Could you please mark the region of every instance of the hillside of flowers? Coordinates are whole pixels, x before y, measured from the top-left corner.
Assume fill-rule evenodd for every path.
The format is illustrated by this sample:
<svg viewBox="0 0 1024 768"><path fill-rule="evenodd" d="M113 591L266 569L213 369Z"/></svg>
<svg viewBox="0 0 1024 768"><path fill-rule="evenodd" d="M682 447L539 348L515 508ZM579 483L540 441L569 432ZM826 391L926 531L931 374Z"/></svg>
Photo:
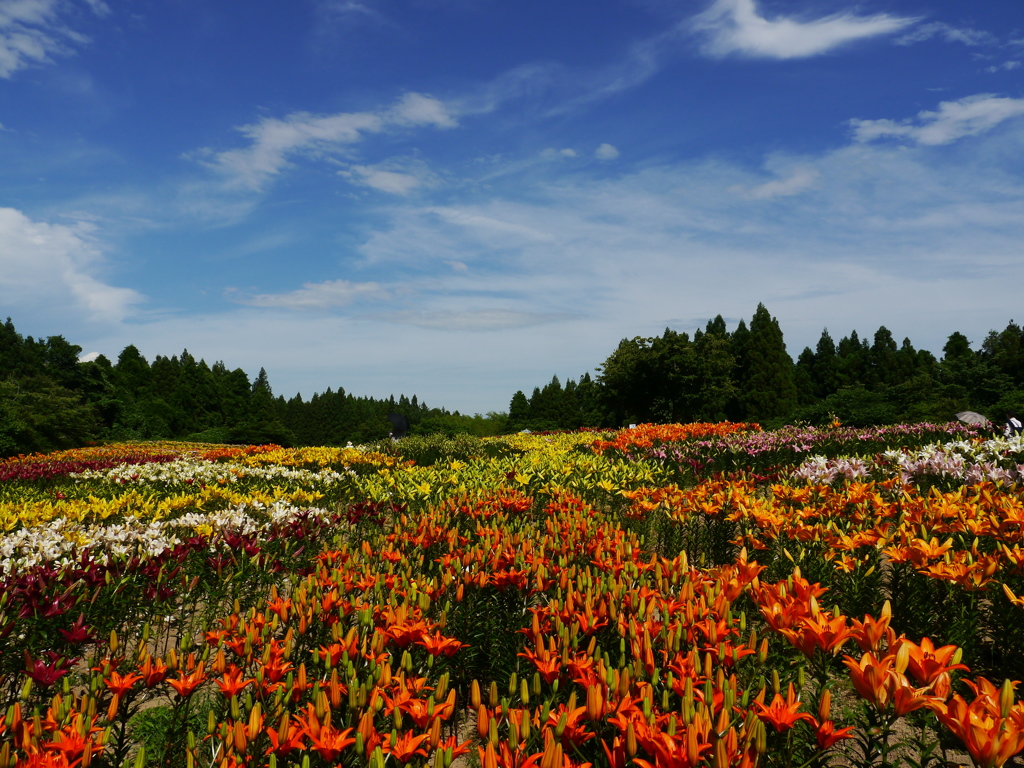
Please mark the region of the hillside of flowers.
<svg viewBox="0 0 1024 768"><path fill-rule="evenodd" d="M103 766L426 768L625 768L1011 765L1024 752L1024 708L1017 691L1024 667L1024 443L955 424L922 424L855 430L840 426L762 431L756 424L642 425L626 430L478 438L415 437L345 448L240 447L192 443L120 444L8 459L0 464L0 768Z"/></svg>

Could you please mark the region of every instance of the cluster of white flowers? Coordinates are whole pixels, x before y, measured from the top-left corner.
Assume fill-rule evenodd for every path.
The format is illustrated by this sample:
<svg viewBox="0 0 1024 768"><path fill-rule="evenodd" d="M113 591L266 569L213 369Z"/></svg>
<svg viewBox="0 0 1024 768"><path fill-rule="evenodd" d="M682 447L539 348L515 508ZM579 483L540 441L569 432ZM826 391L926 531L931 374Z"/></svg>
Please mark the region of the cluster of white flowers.
<svg viewBox="0 0 1024 768"><path fill-rule="evenodd" d="M353 474L350 470L343 474L330 469L315 471L278 465L252 466L229 463L217 463L193 457L183 457L171 462L141 464L121 464L110 469L86 471L69 475L77 481L104 481L121 486L135 485L162 486L231 484L243 479L263 480L273 482L286 482L317 487L329 486L340 481Z"/></svg>
<svg viewBox="0 0 1024 768"><path fill-rule="evenodd" d="M808 459L793 473L792 477L813 482L830 483L841 477L851 480L869 477L873 475L898 476L902 482L909 484L930 478L973 484L987 481L1008 485L1024 481L1024 437L1016 436L1010 438L1000 437L981 442L957 441L930 444L916 450L891 450L881 454L881 462L857 457L830 458L815 456Z"/></svg>
<svg viewBox="0 0 1024 768"><path fill-rule="evenodd" d="M1024 476L1024 439L1020 435L1008 438L1000 437L977 443L962 441L932 444L911 452L889 451L884 454L884 458L895 466L902 482L912 482L929 476L944 479L952 479L971 484L988 481L1004 484L1015 484Z"/></svg>
<svg viewBox="0 0 1024 768"><path fill-rule="evenodd" d="M45 564L58 568L69 565L87 547L95 561L107 565L111 560L134 556L155 557L197 534L208 535L213 542L219 532L261 536L275 526L289 523L303 515L322 521L330 517L330 511L320 508L301 508L281 501L268 507L258 504L242 504L207 513L189 513L176 518L149 522L131 519L114 524L79 524L58 517L44 525L15 530L0 538L0 579L20 571Z"/></svg>

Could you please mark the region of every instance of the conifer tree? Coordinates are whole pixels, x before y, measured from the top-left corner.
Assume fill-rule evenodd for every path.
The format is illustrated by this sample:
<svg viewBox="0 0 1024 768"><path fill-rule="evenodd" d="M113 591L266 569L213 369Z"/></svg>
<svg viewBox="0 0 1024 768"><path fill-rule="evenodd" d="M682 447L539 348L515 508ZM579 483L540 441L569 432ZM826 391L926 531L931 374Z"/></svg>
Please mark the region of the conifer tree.
<svg viewBox="0 0 1024 768"><path fill-rule="evenodd" d="M749 364L749 374L744 386L743 397L748 420L760 421L788 416L797 406L797 394L794 378L794 363L786 351L782 332L777 320L773 318L763 304L759 304L751 321L747 352Z"/></svg>

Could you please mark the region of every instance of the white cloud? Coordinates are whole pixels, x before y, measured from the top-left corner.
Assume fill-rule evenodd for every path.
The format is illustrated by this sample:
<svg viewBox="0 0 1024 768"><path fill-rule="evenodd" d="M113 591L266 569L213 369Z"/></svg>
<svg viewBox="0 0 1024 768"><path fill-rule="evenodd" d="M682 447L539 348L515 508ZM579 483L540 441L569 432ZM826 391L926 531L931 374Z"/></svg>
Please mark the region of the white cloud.
<svg viewBox="0 0 1024 768"><path fill-rule="evenodd" d="M257 191L289 164L289 158L301 155L309 156L340 151L343 147L359 142L368 135L399 127L430 126L440 128L451 128L457 124L443 103L430 97L411 93L403 96L396 105L377 112L343 113L325 115L297 112L282 118L266 118L257 123L240 127L240 132L252 142L247 147L219 152L204 150L197 155L202 161L224 173L233 185Z"/></svg>
<svg viewBox="0 0 1024 768"><path fill-rule="evenodd" d="M85 224L71 226L34 221L20 211L10 208L0 208L0 304L33 308L49 306L56 312L78 314L92 321L109 322L121 321L131 314L133 305L143 302L143 297L134 290L112 286L102 281L97 274L103 264L102 254L90 240L90 227Z"/></svg>
<svg viewBox="0 0 1024 768"><path fill-rule="evenodd" d="M947 144L963 137L977 135L988 131L1004 121L1024 114L1024 100L979 93L956 101L941 102L937 111L921 111L915 119L898 121L888 119L872 120L854 119L851 123L857 141L866 142L885 137L895 137L906 138L923 145L938 145Z"/></svg>
<svg viewBox="0 0 1024 768"><path fill-rule="evenodd" d="M397 195L407 195L423 183L416 175L366 166L357 165L352 167L352 171L359 176L362 183L377 190Z"/></svg>
<svg viewBox="0 0 1024 768"><path fill-rule="evenodd" d="M1009 60L1000 65L991 66L986 69L987 72L994 73L1001 71L1011 71L1019 68L1022 66L1022 62L1018 60Z"/></svg>
<svg viewBox="0 0 1024 768"><path fill-rule="evenodd" d="M703 49L706 54L717 57L732 55L783 59L802 58L823 54L837 47L856 41L896 32L914 23L916 19L880 14L872 16L857 16L849 13L837 14L806 21L782 17L770 20L760 15L754 0L716 0L710 8L693 19L693 28L707 37Z"/></svg>
<svg viewBox="0 0 1024 768"><path fill-rule="evenodd" d="M768 199L792 196L804 191L813 186L818 179L820 174L814 169L804 167L795 169L789 177L771 181L746 189L738 186L733 188L738 192L752 199Z"/></svg>
<svg viewBox="0 0 1024 768"><path fill-rule="evenodd" d="M566 158L573 158L577 156L577 153L574 149L568 148L559 149L555 148L546 148L540 152L541 157L547 160Z"/></svg>
<svg viewBox="0 0 1024 768"><path fill-rule="evenodd" d="M930 22L918 26L895 41L898 45L909 45L938 37L947 42L957 42L969 46L994 45L998 42L995 36L985 31L968 28L955 27L943 22Z"/></svg>
<svg viewBox="0 0 1024 768"><path fill-rule="evenodd" d="M453 128L457 126L457 122L443 102L431 97L416 93L407 93L400 100L398 104L389 111L388 115L391 123L413 126L431 126L439 128Z"/></svg>
<svg viewBox="0 0 1024 768"><path fill-rule="evenodd" d="M65 25L60 18L63 7L59 0L5 0L0 6L0 78L9 79L15 72L33 65L52 63L54 57L71 55L74 45L88 42L87 38ZM105 15L110 10L102 0L86 0L96 15Z"/></svg>
<svg viewBox="0 0 1024 768"><path fill-rule="evenodd" d="M388 294L379 284L373 282L355 283L340 279L318 283L305 283L302 288L287 293L244 295L235 290L229 290L226 297L237 303L256 307L295 310L323 310L349 305L361 299L387 298Z"/></svg>
<svg viewBox="0 0 1024 768"><path fill-rule="evenodd" d="M600 160L605 161L610 161L616 159L620 156L620 152L615 146L608 143L603 143L595 150L595 157Z"/></svg>

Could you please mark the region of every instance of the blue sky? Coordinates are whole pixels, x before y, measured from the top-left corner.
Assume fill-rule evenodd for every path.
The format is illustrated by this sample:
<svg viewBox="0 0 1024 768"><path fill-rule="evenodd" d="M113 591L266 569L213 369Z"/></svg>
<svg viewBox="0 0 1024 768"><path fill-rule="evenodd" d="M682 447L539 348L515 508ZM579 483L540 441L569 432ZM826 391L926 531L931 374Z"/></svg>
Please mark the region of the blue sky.
<svg viewBox="0 0 1024 768"><path fill-rule="evenodd" d="M363 395L416 394L429 404L470 412L505 410L514 391L594 370L624 337L659 335L667 326L690 332L720 312L732 327L763 302L779 320L793 356L828 328L834 337L871 334L881 325L937 354L953 330L977 342L1024 312L1024 4L1019 0L866 0L855 5L844 0L517 0L0 0L0 308L26 336L58 335L112 359L131 342L148 357L189 352L251 373L265 366L276 394L309 396L330 386Z"/></svg>

